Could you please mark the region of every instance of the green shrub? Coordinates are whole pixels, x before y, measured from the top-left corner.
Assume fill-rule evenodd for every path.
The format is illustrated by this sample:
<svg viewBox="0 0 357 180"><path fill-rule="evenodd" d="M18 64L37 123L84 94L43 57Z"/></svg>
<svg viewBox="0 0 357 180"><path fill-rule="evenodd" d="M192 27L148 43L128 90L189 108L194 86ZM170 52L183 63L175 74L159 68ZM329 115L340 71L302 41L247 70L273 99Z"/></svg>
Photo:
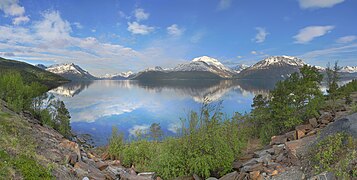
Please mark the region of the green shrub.
<svg viewBox="0 0 357 180"><path fill-rule="evenodd" d="M216 107L205 105L199 113L195 112L190 113L189 118L183 121L184 126L181 129L181 136L177 137L165 138L162 142L154 141L148 141L148 139L143 139L125 144L122 135L118 134L116 129L113 130L112 136L109 142L109 154L121 159L124 165L129 166L133 165L138 169L144 171L156 171L163 179L169 179L180 176L192 174L196 174L202 177L206 178L214 174L222 175L230 171L232 162L241 154L242 149L246 146L249 130L238 113L233 117L228 119L224 119L219 106Z"/></svg>
<svg viewBox="0 0 357 180"><path fill-rule="evenodd" d="M357 145L354 139L350 136L344 133L336 133L338 134L331 135L327 137L316 145L313 149L311 155L312 153L312 162L314 166L314 170L318 173L325 171L333 172L339 177L344 179L348 179L353 177L357 177L354 171L356 170L353 164L353 161L357 160Z"/></svg>

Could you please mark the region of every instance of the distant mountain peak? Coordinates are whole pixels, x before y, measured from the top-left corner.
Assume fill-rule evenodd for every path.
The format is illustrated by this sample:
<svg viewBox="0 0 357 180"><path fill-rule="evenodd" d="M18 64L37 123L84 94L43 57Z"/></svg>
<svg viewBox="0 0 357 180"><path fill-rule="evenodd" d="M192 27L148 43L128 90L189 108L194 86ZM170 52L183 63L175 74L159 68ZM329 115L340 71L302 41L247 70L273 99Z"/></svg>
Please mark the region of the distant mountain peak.
<svg viewBox="0 0 357 180"><path fill-rule="evenodd" d="M58 64L49 66L46 70L53 73L58 74L71 80L78 80L82 79L86 80L90 80L97 79L87 71L83 69L79 66L73 63L64 63L62 64Z"/></svg>
<svg viewBox="0 0 357 180"><path fill-rule="evenodd" d="M356 73L357 71L357 66L346 66L342 68L341 71L341 72L352 73Z"/></svg>
<svg viewBox="0 0 357 180"><path fill-rule="evenodd" d="M274 56L268 57L257 63L250 68L255 69L264 69L268 68L273 65L276 66L280 66L289 65L294 66L301 67L307 63L303 62L304 61L296 57L283 55L284 56Z"/></svg>

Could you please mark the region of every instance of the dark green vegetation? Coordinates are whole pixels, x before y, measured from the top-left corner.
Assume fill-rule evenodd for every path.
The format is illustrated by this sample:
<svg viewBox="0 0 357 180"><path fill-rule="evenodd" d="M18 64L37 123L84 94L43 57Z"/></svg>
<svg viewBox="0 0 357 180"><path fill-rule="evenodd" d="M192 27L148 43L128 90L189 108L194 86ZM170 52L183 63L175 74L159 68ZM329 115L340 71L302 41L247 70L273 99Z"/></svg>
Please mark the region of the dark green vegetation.
<svg viewBox="0 0 357 180"><path fill-rule="evenodd" d="M318 173L325 171L332 172L342 179L352 179L357 178L357 173L356 164L351 160L357 157L357 142L350 136L346 134L342 133L336 133L338 134L331 135L327 137L322 141L318 143L314 148L313 146L311 154L314 170Z"/></svg>
<svg viewBox="0 0 357 180"><path fill-rule="evenodd" d="M42 69L23 62L5 59L0 57L0 76L1 76L10 72L15 72L20 73L24 81L28 83L33 82L37 82L47 86L48 88L52 88L66 82L70 82L68 80L58 75L48 72L47 71Z"/></svg>
<svg viewBox="0 0 357 180"><path fill-rule="evenodd" d="M49 97L46 92L47 91L47 87L37 82L28 83L24 82L22 77L19 73L15 72L11 72L0 76L0 99L4 100L8 105L10 109L16 112L29 111L38 119L43 123L57 130L62 134L67 137L69 137L71 133L69 124L70 116L68 111L62 101L56 100L53 96Z"/></svg>
<svg viewBox="0 0 357 180"><path fill-rule="evenodd" d="M167 80L185 80L205 79L222 79L222 77L213 73L205 71L187 71L169 72L153 71L149 71L147 72L143 72L134 77L133 79L138 80L148 81Z"/></svg>
<svg viewBox="0 0 357 180"><path fill-rule="evenodd" d="M5 113L0 111L0 175L0 179L18 179L20 176L24 179L53 179L50 171L51 167L42 165L39 157L35 150L36 144L33 138L29 129L31 127L26 122L10 114Z"/></svg>
<svg viewBox="0 0 357 180"><path fill-rule="evenodd" d="M324 100L323 95L319 87L323 78L316 68L304 65L300 70L300 73L293 73L290 77L283 81L277 82L275 89L271 91L268 97L258 95L254 98L252 106L254 108L251 113L251 120L255 127L254 130L263 143L266 143L270 141L271 136L285 132L302 123L309 118L319 116L318 111L321 107Z"/></svg>

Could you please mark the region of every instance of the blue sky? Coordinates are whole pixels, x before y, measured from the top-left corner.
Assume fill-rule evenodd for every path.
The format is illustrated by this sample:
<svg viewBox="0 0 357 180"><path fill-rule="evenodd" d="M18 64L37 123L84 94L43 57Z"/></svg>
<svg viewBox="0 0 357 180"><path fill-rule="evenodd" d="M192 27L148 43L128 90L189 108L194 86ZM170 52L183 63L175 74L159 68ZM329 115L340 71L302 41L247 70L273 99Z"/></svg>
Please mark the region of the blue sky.
<svg viewBox="0 0 357 180"><path fill-rule="evenodd" d="M357 1L353 0L179 0L107 0L102 2L85 0L0 0L0 57L26 61L34 64L39 63L48 64L74 62L96 75L130 70L136 71L155 66L171 67L199 56L207 55L218 59L226 65L231 66L241 63L250 65L268 56L277 55L287 55L296 56L311 64L325 66L328 62L339 61L341 65L357 65L357 21L352 17L357 17Z"/></svg>

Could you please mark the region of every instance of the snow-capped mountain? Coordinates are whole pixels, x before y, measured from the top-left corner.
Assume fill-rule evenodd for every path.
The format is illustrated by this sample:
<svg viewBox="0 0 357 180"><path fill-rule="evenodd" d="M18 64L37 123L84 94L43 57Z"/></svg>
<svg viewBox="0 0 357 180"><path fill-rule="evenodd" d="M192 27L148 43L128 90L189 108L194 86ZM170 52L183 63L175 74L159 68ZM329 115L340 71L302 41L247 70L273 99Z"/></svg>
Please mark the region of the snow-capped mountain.
<svg viewBox="0 0 357 180"><path fill-rule="evenodd" d="M239 64L233 67L231 67L231 68L234 72L239 73L243 70L249 67L248 65L243 64Z"/></svg>
<svg viewBox="0 0 357 180"><path fill-rule="evenodd" d="M124 80L128 79L134 75L135 74L131 71L126 71L128 72L123 72L115 74L107 74L99 78L101 79L116 80Z"/></svg>
<svg viewBox="0 0 357 180"><path fill-rule="evenodd" d="M300 70L298 69L307 63L304 62L298 58L290 56L273 56L266 58L240 72L238 76L239 78L252 79L267 79L265 78L274 79L283 79L287 77L291 74Z"/></svg>
<svg viewBox="0 0 357 180"><path fill-rule="evenodd" d="M150 68L138 73L133 79L166 79L164 80L173 79L214 79L231 78L236 73L232 70L226 67L216 59L206 56L201 56L203 57L198 57L187 63L180 64L172 69L164 69L160 67Z"/></svg>
<svg viewBox="0 0 357 180"><path fill-rule="evenodd" d="M225 78L229 78L233 76L234 72L230 69L226 67L220 62L216 59L206 56L201 56L203 57L198 57L193 59L191 62L182 64L179 65L174 68L173 71L201 71L210 72L220 76L220 77Z"/></svg>
<svg viewBox="0 0 357 180"><path fill-rule="evenodd" d="M357 66L346 66L342 68L340 72L349 73L357 73Z"/></svg>
<svg viewBox="0 0 357 180"><path fill-rule="evenodd" d="M72 63L68 63L66 64L61 64L49 66L46 70L55 74L61 75L61 76L66 78L70 80L93 80L98 79L92 75L87 71L84 70L80 67L79 66Z"/></svg>

